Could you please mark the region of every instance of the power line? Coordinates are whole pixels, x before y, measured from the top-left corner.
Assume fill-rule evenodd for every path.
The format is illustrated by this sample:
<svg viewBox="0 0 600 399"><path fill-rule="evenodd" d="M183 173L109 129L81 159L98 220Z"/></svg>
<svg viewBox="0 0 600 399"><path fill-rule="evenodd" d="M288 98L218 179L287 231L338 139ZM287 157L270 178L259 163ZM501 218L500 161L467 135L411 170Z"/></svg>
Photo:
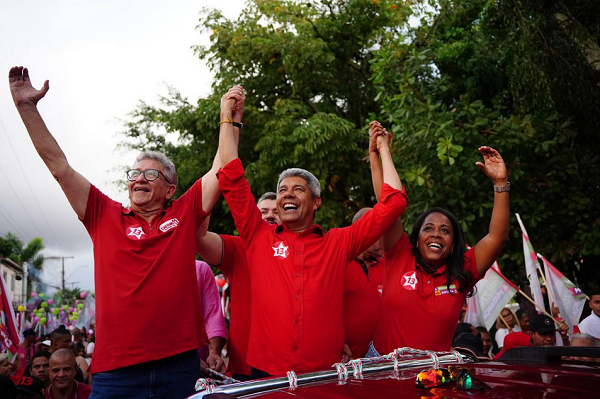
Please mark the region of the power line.
<svg viewBox="0 0 600 399"><path fill-rule="evenodd" d="M0 203L0 215L4 217L4 218L12 228L14 232L15 235L19 236L19 237L22 241L27 242L31 241L31 239L26 237L30 237L29 235L25 234L11 222L12 216L9 220L10 213L6 211L6 210ZM18 224L13 218L13 222L18 225Z"/></svg>
<svg viewBox="0 0 600 399"><path fill-rule="evenodd" d="M0 124L2 127L5 135L16 159L20 169L24 177L26 183L37 205L39 210L51 233L53 237L58 244L60 250L63 252L62 245L61 241L58 238L47 219L35 194L25 173L21 163L17 154L13 146L9 136L3 123L0 117ZM39 233L40 232L40 236L42 235L36 225L35 226ZM17 199L21 202L19 198L17 195ZM8 179L5 174L5 176L8 182ZM28 213L28 215L31 221L31 218ZM0 170L2 170L1 167L0 165ZM5 173L2 171L3 175Z"/></svg>

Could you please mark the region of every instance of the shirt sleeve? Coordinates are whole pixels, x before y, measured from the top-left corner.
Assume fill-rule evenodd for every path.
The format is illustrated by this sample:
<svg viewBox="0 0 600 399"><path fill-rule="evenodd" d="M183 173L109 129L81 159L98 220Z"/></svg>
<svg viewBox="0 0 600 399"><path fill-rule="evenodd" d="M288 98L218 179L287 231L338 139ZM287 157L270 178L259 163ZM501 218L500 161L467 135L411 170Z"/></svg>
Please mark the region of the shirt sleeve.
<svg viewBox="0 0 600 399"><path fill-rule="evenodd" d="M236 227L247 248L250 246L259 230L268 228L268 223L264 222L260 212L257 207L249 185L244 176L244 170L239 158L232 161L220 170L218 174L219 186L231 211Z"/></svg>
<svg viewBox="0 0 600 399"><path fill-rule="evenodd" d="M230 280L235 266L239 261L239 256L246 256L246 251L240 237L228 235L220 235L222 242L222 248L223 252L222 256L222 260L218 268Z"/></svg>
<svg viewBox="0 0 600 399"><path fill-rule="evenodd" d="M201 304L205 327L208 339L215 337L221 337L226 338L227 336L223 314L221 308L221 304L219 294L211 268L207 263L200 261L196 261L196 272L201 299Z"/></svg>
<svg viewBox="0 0 600 399"><path fill-rule="evenodd" d="M478 281L482 279L479 275L477 269L476 259L475 257L474 248L470 248L464 255L463 269L467 271L471 274L472 278L472 285L467 289L471 290Z"/></svg>
<svg viewBox="0 0 600 399"><path fill-rule="evenodd" d="M348 249L348 262L367 249L383 236L383 235L404 212L408 204L408 199L404 187L400 190L397 190L385 183L382 188L382 194L380 200L371 210L366 213L357 221L350 226L337 230L340 230L344 236L344 240Z"/></svg>

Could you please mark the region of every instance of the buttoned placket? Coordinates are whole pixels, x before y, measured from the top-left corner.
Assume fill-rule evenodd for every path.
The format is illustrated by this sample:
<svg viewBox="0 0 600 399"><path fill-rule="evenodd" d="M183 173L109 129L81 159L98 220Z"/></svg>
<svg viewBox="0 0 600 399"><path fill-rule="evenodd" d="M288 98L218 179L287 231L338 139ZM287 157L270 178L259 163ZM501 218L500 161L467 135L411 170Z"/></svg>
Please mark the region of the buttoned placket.
<svg viewBox="0 0 600 399"><path fill-rule="evenodd" d="M304 264L304 252L305 248L304 235L300 234L295 237L292 245L293 259L293 269L292 273L293 283L293 329L291 346L292 363L297 367L301 357L301 349L303 320L304 288L303 280Z"/></svg>

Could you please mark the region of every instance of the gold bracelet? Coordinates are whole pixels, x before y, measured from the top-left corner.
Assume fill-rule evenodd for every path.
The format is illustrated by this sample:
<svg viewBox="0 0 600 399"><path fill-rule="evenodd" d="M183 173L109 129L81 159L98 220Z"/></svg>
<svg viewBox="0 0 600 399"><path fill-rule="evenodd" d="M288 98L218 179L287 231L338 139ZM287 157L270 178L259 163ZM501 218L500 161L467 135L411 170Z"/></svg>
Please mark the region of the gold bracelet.
<svg viewBox="0 0 600 399"><path fill-rule="evenodd" d="M220 121L219 124L228 123L233 123L232 119L228 116L227 115L227 120Z"/></svg>

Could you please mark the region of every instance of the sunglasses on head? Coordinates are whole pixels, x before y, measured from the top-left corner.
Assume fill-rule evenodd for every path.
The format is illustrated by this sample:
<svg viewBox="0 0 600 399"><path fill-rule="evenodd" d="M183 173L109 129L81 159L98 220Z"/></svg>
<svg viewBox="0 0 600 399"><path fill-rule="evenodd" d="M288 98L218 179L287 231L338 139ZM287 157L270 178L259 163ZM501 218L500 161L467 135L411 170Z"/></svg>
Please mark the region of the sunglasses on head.
<svg viewBox="0 0 600 399"><path fill-rule="evenodd" d="M416 386L420 388L433 388L442 386L449 382L454 381L459 389L463 389L467 390L472 389L478 389L491 388L488 384L475 377L471 377L467 369L455 366L449 366L448 369L436 369L426 370L419 373L416 378ZM474 379L483 385L473 384Z"/></svg>

